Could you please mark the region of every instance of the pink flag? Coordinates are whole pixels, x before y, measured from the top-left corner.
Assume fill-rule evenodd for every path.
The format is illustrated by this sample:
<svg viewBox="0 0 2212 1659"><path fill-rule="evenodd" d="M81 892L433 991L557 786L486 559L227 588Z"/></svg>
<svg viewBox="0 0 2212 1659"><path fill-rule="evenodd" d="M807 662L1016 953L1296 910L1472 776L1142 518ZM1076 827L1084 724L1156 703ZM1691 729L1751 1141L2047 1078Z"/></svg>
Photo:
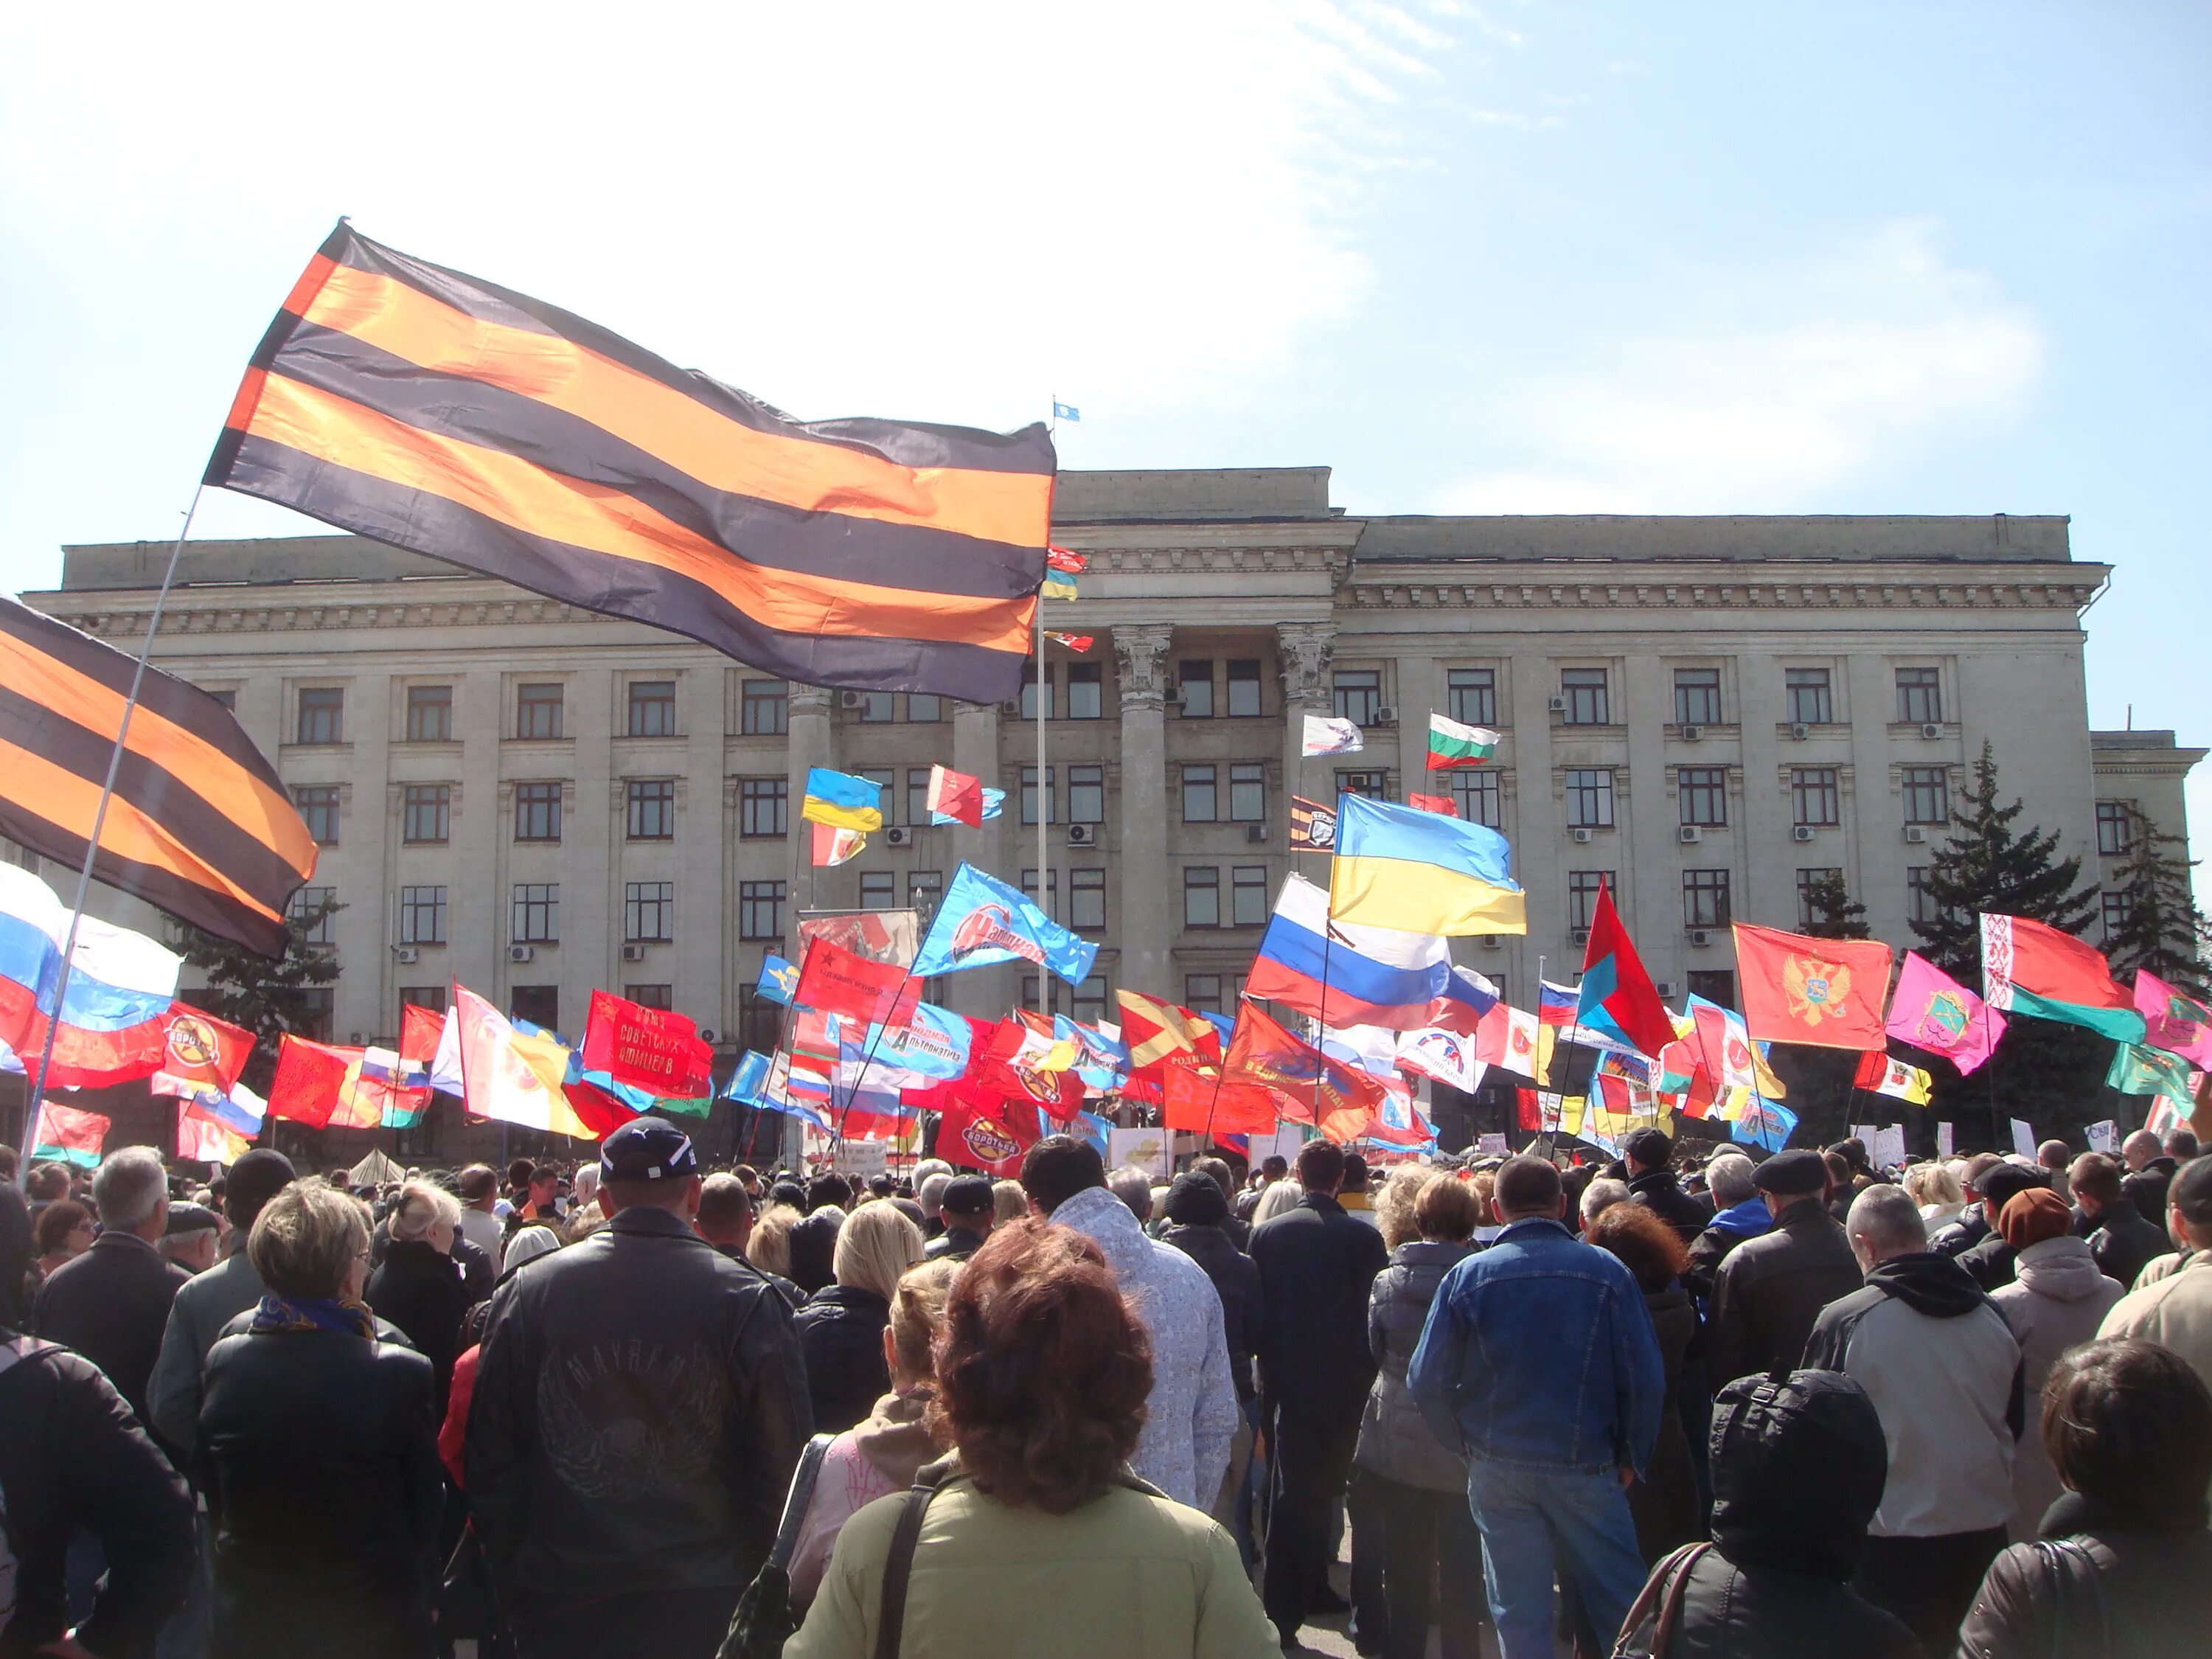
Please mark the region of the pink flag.
<svg viewBox="0 0 2212 1659"><path fill-rule="evenodd" d="M1886 1026L1887 1036L1948 1058L1962 1075L1984 1064L2004 1033L2003 1016L1989 1008L1979 996L1959 984L1917 952L1906 952L1893 996Z"/></svg>
<svg viewBox="0 0 2212 1659"><path fill-rule="evenodd" d="M2135 1006L2145 1018L2148 1044L2185 1058L2200 1068L2212 1068L2212 1010L2144 969L2138 969L2134 978Z"/></svg>

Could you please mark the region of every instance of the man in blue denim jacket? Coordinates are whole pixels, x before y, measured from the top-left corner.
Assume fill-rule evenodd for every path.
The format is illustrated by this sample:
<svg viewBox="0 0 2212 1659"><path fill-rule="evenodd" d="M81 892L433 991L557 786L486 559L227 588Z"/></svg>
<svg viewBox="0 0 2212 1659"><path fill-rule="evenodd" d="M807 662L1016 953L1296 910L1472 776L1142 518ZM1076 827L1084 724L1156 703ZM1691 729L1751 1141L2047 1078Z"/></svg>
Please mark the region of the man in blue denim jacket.
<svg viewBox="0 0 2212 1659"><path fill-rule="evenodd" d="M1662 1359L1639 1285L1619 1258L1577 1241L1565 1225L1559 1173L1547 1160L1518 1156L1498 1170L1492 1206L1504 1231L1489 1248L1457 1264L1442 1282L1407 1373L1407 1383L1425 1419L1445 1443L1462 1445L1469 1460L1469 1504L1483 1540L1486 1585L1504 1659L1551 1659L1555 1562L1570 1572L1602 1644L1612 1644L1646 1576L1625 1493L1654 1449L1663 1399Z"/></svg>

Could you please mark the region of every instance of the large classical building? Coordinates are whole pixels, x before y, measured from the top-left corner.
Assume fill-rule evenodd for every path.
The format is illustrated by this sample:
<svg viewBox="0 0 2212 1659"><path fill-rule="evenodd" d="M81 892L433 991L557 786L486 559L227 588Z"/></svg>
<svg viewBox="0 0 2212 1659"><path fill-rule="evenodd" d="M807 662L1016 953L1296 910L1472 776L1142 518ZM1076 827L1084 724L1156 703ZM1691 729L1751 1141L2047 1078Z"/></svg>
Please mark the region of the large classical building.
<svg viewBox="0 0 2212 1659"><path fill-rule="evenodd" d="M1055 534L1091 557L1079 600L1048 605L1048 628L1096 636L1088 654L1048 646L1042 685L1002 706L787 685L689 642L350 536L190 544L158 636L155 662L222 695L275 763L324 848L313 894L341 902L326 931L340 965L327 1024L339 1042L390 1038L406 1001L441 1002L452 979L573 1032L597 986L689 1012L732 1053L765 1029L751 988L804 909L925 905L963 860L1033 887L1041 865L1054 913L1100 944L1096 976L1055 994L1081 1017L1111 1017L1116 987L1231 1009L1277 888L1293 867L1325 882L1325 860L1285 848L1290 797L1440 793L1510 838L1529 904L1528 938L1460 941L1458 958L1528 1000L1540 970L1571 977L1600 880L1609 881L1662 987L1734 1000L1730 918L1796 926L1809 884L1838 872L1879 938L1906 943L1932 847L1985 739L2032 821L2108 878L2136 817L2184 835L2183 778L2202 755L2165 732L2092 732L2086 715L2083 619L2111 571L2070 557L2066 520L2045 517L1351 517L1329 505L1326 468L1062 474ZM66 549L62 586L30 602L125 649L137 648L168 548L138 543ZM882 781L890 829L845 867L810 869L798 810L808 768L826 765ZM1005 787L1007 811L980 830L930 826L922 793L933 761ZM1422 778L1430 711L1504 733L1494 765ZM1036 981L993 970L954 976L940 994L972 1013L1036 996ZM1346 715L1364 730L1359 754L1302 759L1307 714Z"/></svg>

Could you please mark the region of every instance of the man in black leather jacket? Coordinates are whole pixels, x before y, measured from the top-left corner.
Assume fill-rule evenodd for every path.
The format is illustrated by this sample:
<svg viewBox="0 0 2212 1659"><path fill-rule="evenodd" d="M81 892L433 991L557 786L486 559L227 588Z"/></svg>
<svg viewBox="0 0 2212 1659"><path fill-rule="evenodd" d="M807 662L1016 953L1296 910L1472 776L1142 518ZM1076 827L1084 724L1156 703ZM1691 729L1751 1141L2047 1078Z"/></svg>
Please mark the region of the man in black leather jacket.
<svg viewBox="0 0 2212 1659"><path fill-rule="evenodd" d="M720 1254L689 1226L702 1186L690 1138L667 1121L646 1116L621 1127L603 1146L601 1200L613 1218L587 1238L526 1264L503 1281L490 1306L467 1436L468 1493L495 1583L524 1659L648 1652L669 1659L706 1659L714 1652L738 1596L766 1559L796 1460L811 1430L807 1388L788 1307L763 1278Z"/></svg>
<svg viewBox="0 0 2212 1659"><path fill-rule="evenodd" d="M1742 1243L1723 1261L1715 1276L1710 1328L1709 1374L1716 1383L1796 1365L1814 1323L1826 1304L1860 1288L1863 1277L1842 1228L1831 1219L1826 1208L1826 1172L1821 1156L1808 1148L1779 1152L1758 1166L1752 1178L1777 1219L1773 1231Z"/></svg>

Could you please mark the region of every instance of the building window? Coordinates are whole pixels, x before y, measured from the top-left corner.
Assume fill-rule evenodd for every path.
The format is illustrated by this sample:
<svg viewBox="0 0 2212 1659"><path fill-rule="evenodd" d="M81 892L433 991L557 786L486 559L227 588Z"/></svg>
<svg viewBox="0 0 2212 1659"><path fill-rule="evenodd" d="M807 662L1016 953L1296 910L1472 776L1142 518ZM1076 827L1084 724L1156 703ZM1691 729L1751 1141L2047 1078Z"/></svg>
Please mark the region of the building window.
<svg viewBox="0 0 2212 1659"><path fill-rule="evenodd" d="M1095 1025L1106 1019L1112 998L1110 987L1104 975L1093 974L1074 987L1072 1000L1072 1016L1078 1023Z"/></svg>
<svg viewBox="0 0 2212 1659"><path fill-rule="evenodd" d="M554 944L559 941L559 883L517 883L513 889L511 943L520 944Z"/></svg>
<svg viewBox="0 0 2212 1659"><path fill-rule="evenodd" d="M1735 974L1733 970L1692 969L1686 975L1686 988L1690 994L1723 1007L1732 1009L1736 1006Z"/></svg>
<svg viewBox="0 0 2212 1659"><path fill-rule="evenodd" d="M1072 664L1067 666L1066 678L1067 719L1073 720L1097 720L1102 716L1103 669L1098 664Z"/></svg>
<svg viewBox="0 0 2212 1659"><path fill-rule="evenodd" d="M1720 827L1726 825L1726 769L1719 767L1686 767L1678 769L1677 778L1680 823L1686 826Z"/></svg>
<svg viewBox="0 0 2212 1659"><path fill-rule="evenodd" d="M404 945L444 945L447 941L447 888L442 884L402 886L399 896L398 943Z"/></svg>
<svg viewBox="0 0 2212 1659"><path fill-rule="evenodd" d="M2100 800L2095 805L2097 846L2100 854L2125 854L2132 844L2132 807L2128 802L2115 800Z"/></svg>
<svg viewBox="0 0 2212 1659"><path fill-rule="evenodd" d="M1717 725L1721 723L1721 675L1718 668L1677 669L1674 674L1674 714L1677 725Z"/></svg>
<svg viewBox="0 0 2212 1659"><path fill-rule="evenodd" d="M1376 800L1389 800L1388 772L1379 769L1358 769L1355 770L1339 770L1334 774L1338 792L1357 794Z"/></svg>
<svg viewBox="0 0 2212 1659"><path fill-rule="evenodd" d="M1023 720L1033 720L1038 719L1037 689L1037 665L1032 662L1024 665L1018 714ZM1047 664L1044 672L1045 701L1045 719L1052 718L1052 688L1054 678L1052 666Z"/></svg>
<svg viewBox="0 0 2212 1659"><path fill-rule="evenodd" d="M514 837L517 842L557 842L562 839L562 785L556 782L518 783L515 787L515 821Z"/></svg>
<svg viewBox="0 0 2212 1659"><path fill-rule="evenodd" d="M1899 721L1912 724L1940 724L1944 720L1939 671L1933 667L1901 667L1896 670Z"/></svg>
<svg viewBox="0 0 2212 1659"><path fill-rule="evenodd" d="M782 679L746 679L741 685L741 732L745 735L785 735L788 729L788 684Z"/></svg>
<svg viewBox="0 0 2212 1659"><path fill-rule="evenodd" d="M1264 766L1259 763L1237 763L1230 767L1231 801L1231 821L1241 823L1264 823L1267 817Z"/></svg>
<svg viewBox="0 0 2212 1659"><path fill-rule="evenodd" d="M1795 668L1785 670L1785 688L1787 718L1790 723L1813 725L1833 723L1830 672L1826 669Z"/></svg>
<svg viewBox="0 0 2212 1659"><path fill-rule="evenodd" d="M1223 1000L1223 976L1218 974L1187 974L1184 987L1184 1006L1193 1012L1203 1014L1225 1012Z"/></svg>
<svg viewBox="0 0 2212 1659"><path fill-rule="evenodd" d="M1502 828L1502 795L1500 774L1487 769L1453 769L1449 773L1451 794L1461 818L1493 829Z"/></svg>
<svg viewBox="0 0 2212 1659"><path fill-rule="evenodd" d="M1826 828L1839 823L1839 805L1837 769L1832 768L1791 768L1790 775L1794 825Z"/></svg>
<svg viewBox="0 0 2212 1659"><path fill-rule="evenodd" d="M1586 930L1591 927L1600 891L1611 884L1611 872L1578 871L1570 872L1568 878L1568 919L1571 928Z"/></svg>
<svg viewBox="0 0 2212 1659"><path fill-rule="evenodd" d="M1724 869L1696 869L1683 872L1683 909L1685 927L1693 929L1715 929L1727 927L1730 921L1730 872Z"/></svg>
<svg viewBox="0 0 2212 1659"><path fill-rule="evenodd" d="M897 823L898 798L896 788L896 773L894 768L856 769L853 775L858 776L876 786L878 793L878 805L886 827Z"/></svg>
<svg viewBox="0 0 2212 1659"><path fill-rule="evenodd" d="M860 723L894 723L896 714L896 698L895 694L888 691L869 690L849 694L857 698L857 718Z"/></svg>
<svg viewBox="0 0 2212 1659"><path fill-rule="evenodd" d="M1241 927L1265 926L1268 919L1267 871L1265 866L1237 866L1231 868L1231 925Z"/></svg>
<svg viewBox="0 0 2212 1659"><path fill-rule="evenodd" d="M1027 826L1038 823L1037 774L1036 767L1026 767L1022 769L1020 787L1021 801L1021 822ZM1057 822L1054 798L1057 768L1047 768L1044 775L1044 822L1049 824Z"/></svg>
<svg viewBox="0 0 2212 1659"><path fill-rule="evenodd" d="M1103 932L1106 927L1105 872L1103 868L1082 868L1070 870L1070 911L1067 924L1079 932Z"/></svg>
<svg viewBox="0 0 2212 1659"><path fill-rule="evenodd" d="M1844 871L1839 867L1799 868L1796 872L1796 888L1798 905L1798 921L1801 927L1808 928L1822 919L1825 914L1816 915L1816 896L1823 886L1832 883L1839 885L1844 881Z"/></svg>
<svg viewBox="0 0 2212 1659"><path fill-rule="evenodd" d="M302 1017L292 1029L296 1034L313 1041L329 1043L334 1036L335 993L331 987L305 988L300 994Z"/></svg>
<svg viewBox="0 0 2212 1659"><path fill-rule="evenodd" d="M928 694L908 694L906 703L907 717L909 723L939 723L943 718L943 699L939 696Z"/></svg>
<svg viewBox="0 0 2212 1659"><path fill-rule="evenodd" d="M625 999L642 1008L667 1012L672 1012L674 1006L672 983L627 984L624 988Z"/></svg>
<svg viewBox="0 0 2212 1659"><path fill-rule="evenodd" d="M342 688L302 688L298 694L296 742L303 745L333 745L343 740L343 714L344 693Z"/></svg>
<svg viewBox="0 0 2212 1659"><path fill-rule="evenodd" d="M1362 727L1375 726L1382 705L1381 672L1377 670L1340 670L1334 672L1333 683L1334 713L1337 718L1351 720Z"/></svg>
<svg viewBox="0 0 2212 1659"><path fill-rule="evenodd" d="M406 696L406 742L450 742L453 733L453 696L451 685L408 686Z"/></svg>
<svg viewBox="0 0 2212 1659"><path fill-rule="evenodd" d="M398 994L401 1008L416 1007L441 1015L447 1011L449 1000L449 988L446 984L423 987L402 987Z"/></svg>
<svg viewBox="0 0 2212 1659"><path fill-rule="evenodd" d="M1213 764L1186 763L1182 768L1182 818L1185 823L1213 823L1218 818L1217 769Z"/></svg>
<svg viewBox="0 0 2212 1659"><path fill-rule="evenodd" d="M1191 928L1214 928L1221 926L1219 871L1214 866L1190 866L1183 871L1184 890L1185 926Z"/></svg>
<svg viewBox="0 0 2212 1659"><path fill-rule="evenodd" d="M659 778L655 780L629 780L626 784L626 836L632 841L672 840L674 830L675 781Z"/></svg>
<svg viewBox="0 0 2212 1659"><path fill-rule="evenodd" d="M414 844L444 844L449 841L451 785L405 785L403 796L403 842Z"/></svg>
<svg viewBox="0 0 2212 1659"><path fill-rule="evenodd" d="M1231 718L1257 718L1262 714L1261 665L1258 659L1230 659L1226 665L1227 714Z"/></svg>
<svg viewBox="0 0 2212 1659"><path fill-rule="evenodd" d="M519 985L510 988L510 1017L549 1031L557 1031L559 1020L559 987L552 985Z"/></svg>
<svg viewBox="0 0 2212 1659"><path fill-rule="evenodd" d="M1900 769L1905 806L1905 822L1912 824L1943 824L1948 822L1948 771L1942 766L1911 766Z"/></svg>
<svg viewBox="0 0 2212 1659"><path fill-rule="evenodd" d="M860 894L861 908L869 910L888 910L896 908L897 899L896 880L893 873L889 872L865 872L860 874Z"/></svg>
<svg viewBox="0 0 2212 1659"><path fill-rule="evenodd" d="M558 739L563 736L564 690L558 683L534 683L518 685L515 734L518 739Z"/></svg>
<svg viewBox="0 0 2212 1659"><path fill-rule="evenodd" d="M1046 880L1046 895L1041 907L1048 916L1057 920L1058 915L1059 871L1049 872ZM1037 872L1035 868L1027 868L1021 872L1020 886L1024 896L1036 903Z"/></svg>
<svg viewBox="0 0 2212 1659"><path fill-rule="evenodd" d="M1930 891L1931 866L1911 866L1907 869L1907 906L1909 921L1932 926L1941 919L1942 910Z"/></svg>
<svg viewBox="0 0 2212 1659"><path fill-rule="evenodd" d="M1568 769L1565 773L1566 822L1570 828L1610 828L1613 826L1613 771L1609 769Z"/></svg>
<svg viewBox="0 0 2212 1659"><path fill-rule="evenodd" d="M787 883L780 881L748 881L740 883L739 923L741 938L749 940L780 940L783 938Z"/></svg>
<svg viewBox="0 0 2212 1659"><path fill-rule="evenodd" d="M1447 690L1449 717L1457 721L1488 727L1497 726L1495 671L1488 669L1450 669L1447 674Z"/></svg>
<svg viewBox="0 0 2212 1659"><path fill-rule="evenodd" d="M292 792L295 805L314 842L323 847L338 844L340 789L337 786L297 787Z"/></svg>
<svg viewBox="0 0 2212 1659"><path fill-rule="evenodd" d="M906 773L906 823L916 826L926 826L932 823L927 802L931 769L927 768L908 768Z"/></svg>
<svg viewBox="0 0 2212 1659"><path fill-rule="evenodd" d="M665 738L677 736L676 688L673 681L635 681L629 684L627 736L643 738Z"/></svg>
<svg viewBox="0 0 2212 1659"><path fill-rule="evenodd" d="M1212 659L1182 659L1178 665L1181 715L1188 719L1211 719L1216 714Z"/></svg>
<svg viewBox="0 0 2212 1659"><path fill-rule="evenodd" d="M225 710L234 714L236 706L236 690L234 687L226 689L208 690L205 694Z"/></svg>
<svg viewBox="0 0 2212 1659"><path fill-rule="evenodd" d="M736 1042L742 1047L767 1055L780 1045L782 1006L773 1000L759 995L756 981L740 986Z"/></svg>
<svg viewBox="0 0 2212 1659"><path fill-rule="evenodd" d="M672 938L673 908L673 882L632 882L625 884L624 909L625 940L633 943L666 941Z"/></svg>
<svg viewBox="0 0 2212 1659"><path fill-rule="evenodd" d="M2100 895L2100 902L2104 942L2110 945L2131 920L2133 895L2126 891L2107 891Z"/></svg>
<svg viewBox="0 0 2212 1659"><path fill-rule="evenodd" d="M909 902L918 909L927 914L933 911L944 890L942 872L932 870L916 870L909 872L908 880Z"/></svg>
<svg viewBox="0 0 2212 1659"><path fill-rule="evenodd" d="M295 890L289 907L288 919L297 923L310 916L316 917L300 935L301 943L309 946L327 947L334 945L335 888L331 886L305 886Z"/></svg>
<svg viewBox="0 0 2212 1659"><path fill-rule="evenodd" d="M1104 821L1104 768L1098 765L1079 765L1069 767L1068 818L1073 823L1100 824Z"/></svg>
<svg viewBox="0 0 2212 1659"><path fill-rule="evenodd" d="M1572 668L1563 670L1561 678L1562 698L1565 704L1564 724L1577 726L1603 726L1610 723L1608 671L1601 668Z"/></svg>
<svg viewBox="0 0 2212 1659"><path fill-rule="evenodd" d="M740 780L740 817L742 838L769 838L784 836L787 832L788 779L778 777L747 777Z"/></svg>

